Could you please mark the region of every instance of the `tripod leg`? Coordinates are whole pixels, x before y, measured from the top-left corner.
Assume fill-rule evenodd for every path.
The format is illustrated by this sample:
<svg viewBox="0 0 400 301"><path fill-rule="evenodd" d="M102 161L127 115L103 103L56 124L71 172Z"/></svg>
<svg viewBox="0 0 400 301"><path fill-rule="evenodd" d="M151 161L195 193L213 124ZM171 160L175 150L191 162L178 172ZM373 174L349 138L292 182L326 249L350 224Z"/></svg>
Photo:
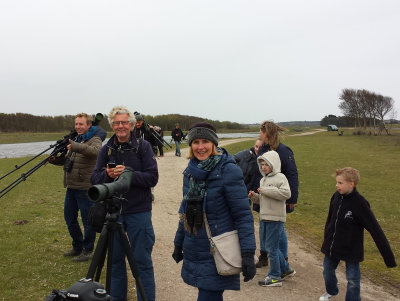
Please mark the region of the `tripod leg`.
<svg viewBox="0 0 400 301"><path fill-rule="evenodd" d="M107 251L107 243L110 239L110 235L112 235L112 231L108 231L107 225L108 224L104 225L101 233L99 237L97 245L86 277L88 279L94 279L95 281L99 281L101 271L104 265L105 258ZM97 269L96 278L94 278L94 276Z"/></svg>
<svg viewBox="0 0 400 301"><path fill-rule="evenodd" d="M127 237L123 229L121 224L120 223L118 228L121 240L121 243L124 251L127 257L132 273L133 277L135 278L136 284L137 286L143 301L147 301L148 300L144 290L143 284L141 280L139 271L136 264L132 251L132 250Z"/></svg>

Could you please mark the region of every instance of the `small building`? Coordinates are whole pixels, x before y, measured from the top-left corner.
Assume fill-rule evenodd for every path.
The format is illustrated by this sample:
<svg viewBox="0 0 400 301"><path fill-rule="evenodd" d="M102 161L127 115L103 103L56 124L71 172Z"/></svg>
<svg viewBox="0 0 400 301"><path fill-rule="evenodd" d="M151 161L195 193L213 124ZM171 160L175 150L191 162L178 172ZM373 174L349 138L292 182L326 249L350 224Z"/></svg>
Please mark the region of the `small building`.
<svg viewBox="0 0 400 301"><path fill-rule="evenodd" d="M328 125L327 127L327 131L338 131L338 127L335 125Z"/></svg>

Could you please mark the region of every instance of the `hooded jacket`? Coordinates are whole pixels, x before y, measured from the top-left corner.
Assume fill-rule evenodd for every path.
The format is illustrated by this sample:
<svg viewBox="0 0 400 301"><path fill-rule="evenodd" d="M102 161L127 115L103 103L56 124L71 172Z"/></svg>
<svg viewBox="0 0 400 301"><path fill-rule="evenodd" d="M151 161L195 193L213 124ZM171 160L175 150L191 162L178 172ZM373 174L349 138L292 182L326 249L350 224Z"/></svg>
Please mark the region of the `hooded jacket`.
<svg viewBox="0 0 400 301"><path fill-rule="evenodd" d="M364 227L370 233L385 262L388 267L396 267L396 262L388 241L384 233L370 208L368 201L354 188L351 193L344 195L339 194L339 192L335 192L331 199L328 216L325 227L323 244L321 250L323 254L342 260L352 262L361 262L364 258L364 248L363 244L364 234Z"/></svg>
<svg viewBox="0 0 400 301"><path fill-rule="evenodd" d="M222 159L208 175L207 180L207 188L205 209L212 236L219 235L237 229L242 253L249 253L254 254L256 247L254 232L254 222L248 200L247 192L243 180L242 172L235 162L232 156L223 149ZM239 274L230 276L220 276L217 272L213 256L210 252L210 243L205 228L201 227L196 235L185 230L182 220L180 222L175 236L174 245L184 250L183 251L184 256L181 275L185 283L198 288L209 290L240 290L240 281ZM191 175L188 167L183 173L183 196L188 192L190 179ZM186 207L186 200L184 199L181 204L179 212L182 213Z"/></svg>
<svg viewBox="0 0 400 301"><path fill-rule="evenodd" d="M255 190L259 187L252 187L252 183L253 183L252 179L255 175L253 171L257 165L257 156L255 152L254 147L249 148L251 149L244 150L237 153L233 156L237 164L241 169L243 173L244 180L247 190L248 191L253 190Z"/></svg>
<svg viewBox="0 0 400 301"><path fill-rule="evenodd" d="M281 173L281 162L278 153L274 151L268 151L257 158L257 162L259 170L263 177L260 181L260 192L255 194L251 198L252 201L260 204L260 219L263 221L275 221L286 222L286 205L285 201L291 197L290 187L287 179L284 174ZM262 171L261 164L264 160L271 168L273 170L268 174L266 174Z"/></svg>
<svg viewBox="0 0 400 301"><path fill-rule="evenodd" d="M291 196L285 203L292 204L296 204L298 197L298 173L294 157L293 151L286 145L280 142L276 151L279 155L281 162L281 171L286 177L288 181L290 186ZM259 152L259 156L266 152L270 150L270 146L265 144L260 147ZM258 176L255 177L256 185L258 184L262 176L257 169L254 171ZM287 212L293 211L294 209L290 210L287 207Z"/></svg>

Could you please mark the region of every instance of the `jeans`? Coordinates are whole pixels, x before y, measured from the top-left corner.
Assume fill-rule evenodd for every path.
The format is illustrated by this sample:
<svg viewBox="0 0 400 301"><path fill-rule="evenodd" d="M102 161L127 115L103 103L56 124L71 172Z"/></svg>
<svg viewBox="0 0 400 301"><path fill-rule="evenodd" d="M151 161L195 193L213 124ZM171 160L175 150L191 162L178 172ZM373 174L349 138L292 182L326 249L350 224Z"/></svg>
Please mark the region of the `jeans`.
<svg viewBox="0 0 400 301"><path fill-rule="evenodd" d="M289 269L289 265L286 261L283 253L280 247L280 242L283 238L284 224L283 222L267 221L263 221L265 249L268 253L270 269L268 275L271 278L277 280L281 279L281 274Z"/></svg>
<svg viewBox="0 0 400 301"><path fill-rule="evenodd" d="M357 301L361 300L360 293L360 283L361 275L360 271L359 262L346 262L346 278L348 282L346 296L345 301ZM325 282L326 290L330 295L337 295L339 291L337 284L338 283L335 271L340 261L341 260L325 255L323 266L324 267L323 274Z"/></svg>
<svg viewBox="0 0 400 301"><path fill-rule="evenodd" d="M127 233L137 268L138 268L145 292L148 300L155 300L155 285L153 265L151 255L155 239L154 231L151 220L151 212L144 212L120 216L119 220L123 225ZM127 297L127 273L125 261L125 255L120 240L120 236L117 231L114 236L111 281L111 296L113 301L126 301ZM141 301L142 299L138 288L136 288L137 294L137 300Z"/></svg>
<svg viewBox="0 0 400 301"><path fill-rule="evenodd" d="M176 150L175 154L177 155L181 155L180 148L180 141L175 140Z"/></svg>
<svg viewBox="0 0 400 301"><path fill-rule="evenodd" d="M213 291L201 289L199 289L199 292L197 301L223 301L223 292L225 291Z"/></svg>
<svg viewBox="0 0 400 301"><path fill-rule="evenodd" d="M96 236L96 233L87 222L87 218L90 207L93 205L93 202L89 200L86 190L79 190L67 188L64 204L64 218L66 222L70 235L72 238L72 245L74 250L80 251L83 249L90 251L94 250L94 244ZM84 230L84 236L82 233L81 228L78 221L78 211L80 211L83 226Z"/></svg>
<svg viewBox="0 0 400 301"><path fill-rule="evenodd" d="M283 229L281 238L279 242L279 247L285 259L288 258L288 240L286 231L285 226L285 222L283 225Z"/></svg>

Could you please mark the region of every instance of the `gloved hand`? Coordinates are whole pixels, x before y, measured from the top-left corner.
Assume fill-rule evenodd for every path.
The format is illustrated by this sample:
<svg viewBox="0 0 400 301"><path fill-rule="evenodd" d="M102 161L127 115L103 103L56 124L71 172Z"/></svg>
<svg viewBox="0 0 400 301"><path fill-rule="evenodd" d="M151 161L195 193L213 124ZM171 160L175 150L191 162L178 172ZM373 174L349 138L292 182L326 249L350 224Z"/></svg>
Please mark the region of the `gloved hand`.
<svg viewBox="0 0 400 301"><path fill-rule="evenodd" d="M245 253L243 254L242 255L242 271L244 278L244 282L246 282L254 278L254 277L256 273L256 267L254 261L254 254L250 253Z"/></svg>
<svg viewBox="0 0 400 301"><path fill-rule="evenodd" d="M175 246L174 250L172 254L172 256L176 263L179 263L183 258L183 252L181 247Z"/></svg>

